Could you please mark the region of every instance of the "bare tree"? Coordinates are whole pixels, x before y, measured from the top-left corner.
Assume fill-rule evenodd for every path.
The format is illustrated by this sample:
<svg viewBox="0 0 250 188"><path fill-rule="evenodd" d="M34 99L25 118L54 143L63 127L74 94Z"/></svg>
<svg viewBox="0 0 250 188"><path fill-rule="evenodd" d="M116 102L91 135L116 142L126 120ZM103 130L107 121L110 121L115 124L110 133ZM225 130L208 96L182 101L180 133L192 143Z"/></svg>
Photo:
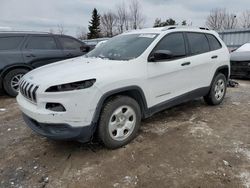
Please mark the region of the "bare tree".
<svg viewBox="0 0 250 188"><path fill-rule="evenodd" d="M123 1L121 4L117 5L117 25L118 31L119 33L123 33L124 31L129 29L129 17L126 4Z"/></svg>
<svg viewBox="0 0 250 188"><path fill-rule="evenodd" d="M76 37L81 40L83 40L87 39L87 31L85 27L78 27L76 30Z"/></svg>
<svg viewBox="0 0 250 188"><path fill-rule="evenodd" d="M240 23L243 28L250 28L250 10L247 10L243 12L240 18Z"/></svg>
<svg viewBox="0 0 250 188"><path fill-rule="evenodd" d="M237 18L235 14L229 13L225 10L227 9L213 9L210 13L206 20L206 25L211 29L217 30L228 29L232 29L237 27Z"/></svg>
<svg viewBox="0 0 250 188"><path fill-rule="evenodd" d="M210 15L207 17L206 21L206 25L211 29L215 30L219 30L223 29L223 26L226 14L226 10L224 9L214 9L210 11Z"/></svg>
<svg viewBox="0 0 250 188"><path fill-rule="evenodd" d="M131 23L131 27L134 29L142 28L144 23L145 18L144 17L142 13L142 9L140 4L138 0L131 0L129 7L130 13L129 11L130 15Z"/></svg>
<svg viewBox="0 0 250 188"><path fill-rule="evenodd" d="M63 25L62 24L58 24L57 27L57 32L62 35L66 33L66 30L65 30Z"/></svg>
<svg viewBox="0 0 250 188"><path fill-rule="evenodd" d="M237 26L237 21L238 23L237 18L238 17L234 14L230 13L226 13L225 18L224 24L223 25L223 29L235 29Z"/></svg>
<svg viewBox="0 0 250 188"><path fill-rule="evenodd" d="M115 14L110 11L106 13L104 13L101 17L101 25L104 32L107 37L112 37L114 35L115 27L117 23L117 18L116 14Z"/></svg>

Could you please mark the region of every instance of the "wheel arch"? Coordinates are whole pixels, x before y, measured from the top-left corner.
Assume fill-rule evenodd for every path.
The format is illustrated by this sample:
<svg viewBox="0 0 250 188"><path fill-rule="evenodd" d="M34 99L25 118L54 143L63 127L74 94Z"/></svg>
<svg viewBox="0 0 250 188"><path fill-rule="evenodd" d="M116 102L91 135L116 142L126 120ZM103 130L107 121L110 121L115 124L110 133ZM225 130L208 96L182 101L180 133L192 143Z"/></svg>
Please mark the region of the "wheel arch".
<svg viewBox="0 0 250 188"><path fill-rule="evenodd" d="M1 74L0 75L3 79L9 71L16 69L21 69L19 68L30 70L34 69L33 68L32 66L25 64L14 64L10 66L8 66L2 70Z"/></svg>
<svg viewBox="0 0 250 188"><path fill-rule="evenodd" d="M228 65L224 65L219 67L218 67L215 73L214 77L219 73L220 73L224 74L228 82L230 74L229 70L230 70Z"/></svg>
<svg viewBox="0 0 250 188"><path fill-rule="evenodd" d="M127 86L129 87L125 87L113 90L106 93L102 96L97 105L92 122L92 123L97 124L98 121L104 104L108 101L113 97L119 95L129 96L137 101L140 107L142 115L143 118L147 116L147 104L145 96L143 90L138 86Z"/></svg>
<svg viewBox="0 0 250 188"><path fill-rule="evenodd" d="M29 65L22 63L21 64L19 63L17 64L13 64L4 68L1 72L0 75L0 88L1 90L3 88L3 84L4 78L7 74L9 72L15 69L21 69L19 68L24 69L30 70L29 71L33 69L33 67Z"/></svg>

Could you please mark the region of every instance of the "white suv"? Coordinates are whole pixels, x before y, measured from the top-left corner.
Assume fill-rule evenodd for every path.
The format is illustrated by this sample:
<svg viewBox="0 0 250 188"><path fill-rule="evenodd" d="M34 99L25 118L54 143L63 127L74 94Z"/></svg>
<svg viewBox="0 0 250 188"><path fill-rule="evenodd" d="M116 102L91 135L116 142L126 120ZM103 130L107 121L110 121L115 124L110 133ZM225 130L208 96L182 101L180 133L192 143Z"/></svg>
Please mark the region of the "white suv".
<svg viewBox="0 0 250 188"><path fill-rule="evenodd" d="M41 67L26 74L20 82L20 91L17 97L25 122L37 133L52 139L72 139L84 142L90 141L95 134L107 148L118 148L130 142L136 135L140 126L141 119L151 116L155 113L170 107L202 96L209 105L217 105L221 103L225 95L230 71L229 51L216 32L203 28L177 27L165 27L163 28L154 28L131 31L114 37L84 56Z"/></svg>

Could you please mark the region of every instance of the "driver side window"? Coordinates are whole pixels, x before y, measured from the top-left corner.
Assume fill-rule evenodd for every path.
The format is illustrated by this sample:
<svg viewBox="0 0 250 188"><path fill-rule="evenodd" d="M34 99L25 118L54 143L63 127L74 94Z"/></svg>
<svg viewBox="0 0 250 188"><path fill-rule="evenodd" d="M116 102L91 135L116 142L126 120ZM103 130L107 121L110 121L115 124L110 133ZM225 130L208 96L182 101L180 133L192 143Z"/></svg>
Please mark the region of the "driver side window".
<svg viewBox="0 0 250 188"><path fill-rule="evenodd" d="M170 51L173 55L172 59L173 58L177 58L182 57L186 55L185 43L183 34L181 33L170 33L172 34L167 34L157 45L154 50L154 51L161 50L166 50Z"/></svg>

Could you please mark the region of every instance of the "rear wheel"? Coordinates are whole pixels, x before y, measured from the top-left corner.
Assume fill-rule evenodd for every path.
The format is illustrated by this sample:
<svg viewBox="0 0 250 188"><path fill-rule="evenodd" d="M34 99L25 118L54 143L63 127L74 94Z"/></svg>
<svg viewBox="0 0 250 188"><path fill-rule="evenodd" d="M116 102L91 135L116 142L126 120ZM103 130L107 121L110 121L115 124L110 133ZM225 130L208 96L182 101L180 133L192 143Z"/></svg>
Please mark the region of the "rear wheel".
<svg viewBox="0 0 250 188"><path fill-rule="evenodd" d="M213 81L212 85L208 94L204 98L205 102L210 105L216 105L220 104L223 100L225 96L227 87L227 83L225 75L221 73L217 74Z"/></svg>
<svg viewBox="0 0 250 188"><path fill-rule="evenodd" d="M25 74L29 71L26 69L14 69L7 73L5 77L4 76L4 80L3 82L4 88L7 94L13 97L17 96L19 88L19 83L24 74Z"/></svg>
<svg viewBox="0 0 250 188"><path fill-rule="evenodd" d="M125 96L116 96L104 105L100 118L99 122L98 133L99 137L103 143L107 148L113 149L118 148L125 145L131 141L135 138L140 126L141 116L141 111L139 106L137 102L133 99L129 97Z"/></svg>

